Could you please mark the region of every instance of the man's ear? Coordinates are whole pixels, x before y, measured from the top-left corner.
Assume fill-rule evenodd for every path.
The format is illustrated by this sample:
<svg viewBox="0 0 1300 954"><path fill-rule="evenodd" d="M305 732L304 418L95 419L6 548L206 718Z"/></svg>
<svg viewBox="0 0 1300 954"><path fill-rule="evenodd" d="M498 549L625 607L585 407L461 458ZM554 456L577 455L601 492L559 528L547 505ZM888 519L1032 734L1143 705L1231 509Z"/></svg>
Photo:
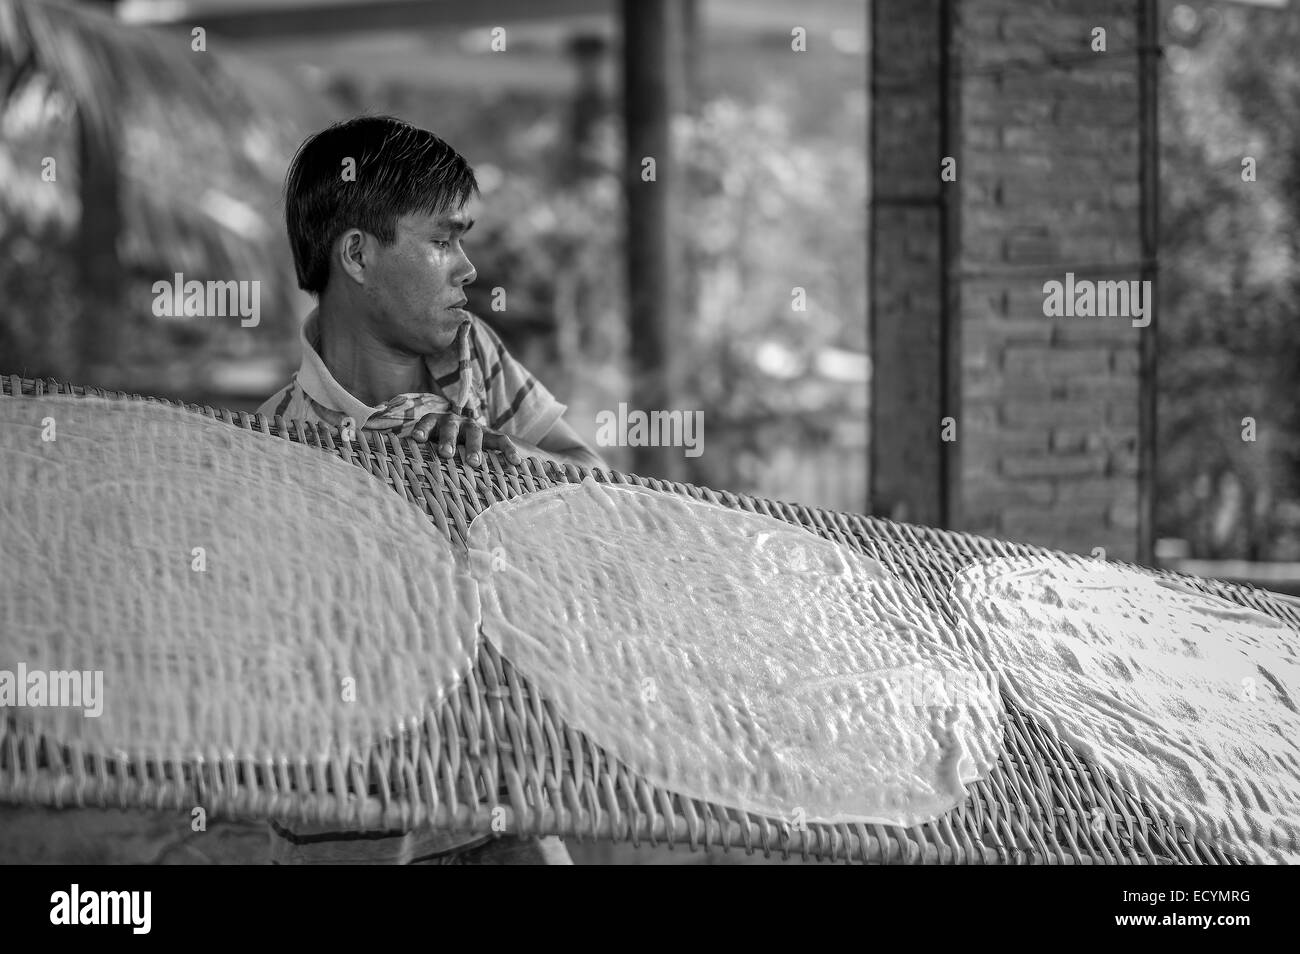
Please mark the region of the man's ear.
<svg viewBox="0 0 1300 954"><path fill-rule="evenodd" d="M368 263L370 250L368 236L362 230L353 228L344 232L335 243L335 258L341 274L346 276L358 284L365 284L365 270Z"/></svg>

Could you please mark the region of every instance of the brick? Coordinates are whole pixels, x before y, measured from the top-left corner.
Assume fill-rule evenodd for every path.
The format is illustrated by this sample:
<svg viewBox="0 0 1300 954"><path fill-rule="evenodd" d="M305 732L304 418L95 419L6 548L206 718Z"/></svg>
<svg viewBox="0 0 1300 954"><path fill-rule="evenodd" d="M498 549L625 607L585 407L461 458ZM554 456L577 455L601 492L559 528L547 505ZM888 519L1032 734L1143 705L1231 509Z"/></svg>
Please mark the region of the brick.
<svg viewBox="0 0 1300 954"><path fill-rule="evenodd" d="M1040 125L1027 126L1015 125L1007 125L1002 128L1002 143L1008 151L1033 150L1041 147L1045 147L1052 143L1055 131L1051 128Z"/></svg>
<svg viewBox="0 0 1300 954"><path fill-rule="evenodd" d="M1135 477L1138 473L1138 455L1129 455L1112 456L1108 464L1108 469L1111 474L1120 477Z"/></svg>
<svg viewBox="0 0 1300 954"><path fill-rule="evenodd" d="M1040 48L1054 55L1063 56L1076 56L1090 51L1092 24L1088 22L1094 18L1070 15L1052 14L1045 15L1040 11L1024 11L1020 15L1006 17L1001 24L1000 35L1002 39L1018 44L1023 48L1027 46ZM1108 48L1110 38L1108 29Z"/></svg>
<svg viewBox="0 0 1300 954"><path fill-rule="evenodd" d="M1102 182L1136 181L1138 173L1138 154L1113 150L1099 153L1068 150L1062 146L1056 149L1052 178L1062 186L1061 194L1084 200L1091 200L1088 206L1107 212L1115 221L1119 221L1120 213L1114 206L1109 190L1100 187ZM1122 223L1137 228L1137 223L1130 220Z"/></svg>
<svg viewBox="0 0 1300 954"><path fill-rule="evenodd" d="M1027 126L1051 123L1055 106L1051 101L1029 98L1010 100L1001 92L999 83L992 79L983 77L973 77L963 82L962 118L964 122L978 122L1015 123Z"/></svg>
<svg viewBox="0 0 1300 954"><path fill-rule="evenodd" d="M986 478L971 479L962 486L962 496L973 510L990 505L1001 507L1029 504L1044 506L1050 506L1057 498L1057 486L1051 479L1011 480L993 481Z"/></svg>
<svg viewBox="0 0 1300 954"><path fill-rule="evenodd" d="M1064 400L1066 390L1058 383L1040 379L1026 378L1014 378L999 374L990 376L989 382L972 383L971 391L986 399L993 400L1004 407L1013 405L1030 403L1034 404ZM1007 430L1005 421L999 417L998 428L999 432Z"/></svg>
<svg viewBox="0 0 1300 954"><path fill-rule="evenodd" d="M1015 430L1001 428L995 438L996 445L1006 453L1022 454L1031 455L1037 453L1048 453L1050 434L1045 428L1035 428Z"/></svg>
<svg viewBox="0 0 1300 954"><path fill-rule="evenodd" d="M1053 346L1072 346L1085 345L1123 351L1131 349L1133 338L1131 321L1121 318L1080 318L1061 317L1053 319Z"/></svg>
<svg viewBox="0 0 1300 954"><path fill-rule="evenodd" d="M961 47L962 65L966 70L991 70L1023 60L1025 48L1023 44L1007 42L996 37L987 35L979 38L965 37Z"/></svg>
<svg viewBox="0 0 1300 954"><path fill-rule="evenodd" d="M1117 402L1109 404L1106 409L1106 423L1109 427L1126 430L1136 434L1138 429L1139 415L1139 410L1138 400L1130 402Z"/></svg>
<svg viewBox="0 0 1300 954"><path fill-rule="evenodd" d="M1138 435L1134 434L1130 442L1109 449L1108 466L1111 471L1117 474L1137 473L1139 458L1137 440Z"/></svg>
<svg viewBox="0 0 1300 954"><path fill-rule="evenodd" d="M1099 124L1076 124L1064 123L1053 128L1058 133L1053 141L1056 148L1063 153L1076 154L1085 153L1099 156L1136 155L1140 144L1135 126L1116 121ZM1094 108L1105 109L1105 100L1094 100ZM1125 101L1117 101L1118 105Z"/></svg>
<svg viewBox="0 0 1300 954"><path fill-rule="evenodd" d="M1043 209L1043 218L1049 220L1063 208L1069 208L1069 202L1074 199L1100 201L1095 191L1082 182L1075 180L1058 179L1049 174L1033 175L1032 170L1010 167L1007 159L1001 157L998 161L1002 201L1005 206L1012 209L1030 206Z"/></svg>
<svg viewBox="0 0 1300 954"><path fill-rule="evenodd" d="M963 149L961 159L958 160L957 175L962 182L979 181L991 184L1004 182L1006 178L1006 158L1000 149Z"/></svg>
<svg viewBox="0 0 1300 954"><path fill-rule="evenodd" d="M1069 86L1077 93L1081 90L1103 91L1119 97L1136 97L1138 80L1136 67L1132 62L1117 58L1110 60L1105 59L1111 54L1118 51L1113 49L1103 53L1098 53L1095 67L1070 71L1066 78Z"/></svg>
<svg viewBox="0 0 1300 954"><path fill-rule="evenodd" d="M1126 431L1104 428L1058 427L1052 430L1050 441L1052 451L1066 453L1100 451L1109 453L1114 449L1136 445L1136 435Z"/></svg>
<svg viewBox="0 0 1300 954"><path fill-rule="evenodd" d="M1091 477L1080 479L1061 480L1057 485L1062 498L1090 505L1101 505L1110 506L1118 503L1136 507L1137 499L1137 482L1131 478L1115 475L1106 477Z"/></svg>
<svg viewBox="0 0 1300 954"><path fill-rule="evenodd" d="M977 453L992 453L997 460L1010 454L1031 453L1037 452L1047 453L1049 449L1049 434L1046 429L1026 429L1012 430L1001 426L994 420L990 420L982 413L978 416L964 415L960 424L964 458L968 458Z"/></svg>
<svg viewBox="0 0 1300 954"><path fill-rule="evenodd" d="M1063 382L1070 393L1084 397L1113 395L1119 400L1136 394L1136 379L1131 375L1121 375L1113 373L1106 364L1099 367L1090 367L1066 378ZM1094 352L1100 350L1109 356L1109 350L1091 348L1087 351Z"/></svg>
<svg viewBox="0 0 1300 954"><path fill-rule="evenodd" d="M963 231L969 230L977 241L987 241L990 237L1013 234L1044 239L1050 238L1052 234L1052 210L1039 207L1012 207L996 204L973 206L968 202L963 206L962 217Z"/></svg>
<svg viewBox="0 0 1300 954"><path fill-rule="evenodd" d="M1049 399L1051 392L1050 387L1040 382L1016 383L1007 381L1004 376L995 372L987 372L964 377L960 387L963 401L976 400L1030 400ZM1000 429L996 424L986 432L990 435L995 435Z"/></svg>
<svg viewBox="0 0 1300 954"><path fill-rule="evenodd" d="M1064 478L1104 474L1107 463L1107 454L1103 452L1085 452L1072 454L1017 455L1004 457L1001 466L1001 473L1012 478L1032 478L1043 477Z"/></svg>
<svg viewBox="0 0 1300 954"><path fill-rule="evenodd" d="M1000 362L1001 342L986 333L964 335L962 341L962 361L963 371L969 371L973 373L986 373L994 371Z"/></svg>
<svg viewBox="0 0 1300 954"><path fill-rule="evenodd" d="M1004 141L1001 127L993 124L980 123L965 125L961 135L961 141L964 150L973 149L980 149L1001 150L1007 145ZM958 180L961 180L961 163L958 162Z"/></svg>
<svg viewBox="0 0 1300 954"><path fill-rule="evenodd" d="M1047 279L1040 276L1025 279L1021 278L1007 281L1004 286L1006 291L1008 317L1024 318L1047 319L1042 310L1045 299L1043 287Z"/></svg>
<svg viewBox="0 0 1300 954"><path fill-rule="evenodd" d="M1128 374L1137 375L1139 368L1141 355L1137 347L1116 349L1112 355L1112 370L1117 374Z"/></svg>
<svg viewBox="0 0 1300 954"><path fill-rule="evenodd" d="M1071 380L1082 377L1100 375L1109 375L1110 355L1108 348L1051 348L1016 346L1008 346L1003 353L1003 371L1010 377L1031 377L1055 382L1064 379ZM1050 327L1045 320L1043 326Z"/></svg>
<svg viewBox="0 0 1300 954"><path fill-rule="evenodd" d="M1010 235L1003 240L1003 256L1008 263L1025 265L1040 264L1049 264L1060 260L1062 256L1060 240L1050 237L1039 237L1024 235Z"/></svg>
<svg viewBox="0 0 1300 954"><path fill-rule="evenodd" d="M963 321L973 318L999 318L1007 315L1008 299L1007 289L1004 283L976 279L963 282L961 289L961 304Z"/></svg>
<svg viewBox="0 0 1300 954"><path fill-rule="evenodd" d="M1098 409L1086 402L1072 401L1051 401L1030 403L1003 402L1000 419L1003 424L1010 427L1033 426L1050 426L1056 424L1089 423L1097 421Z"/></svg>
<svg viewBox="0 0 1300 954"><path fill-rule="evenodd" d="M963 330L969 333L975 332L988 336L990 340L1002 343L1006 347L1037 347L1046 353L1050 352L1053 329L1051 320L1043 316L1031 317L973 320L963 323Z"/></svg>
<svg viewBox="0 0 1300 954"><path fill-rule="evenodd" d="M1059 260L1086 263L1107 263L1115 260L1114 256L1115 240L1111 235L1082 233L1078 234L1067 233L1063 235L1059 244Z"/></svg>
<svg viewBox="0 0 1300 954"><path fill-rule="evenodd" d="M1005 533L1012 534L1066 535L1081 542L1093 539L1106 526L1107 508L1095 506L1074 506L1064 503L1055 507L1011 506L1002 511L999 523Z"/></svg>
<svg viewBox="0 0 1300 954"><path fill-rule="evenodd" d="M1097 409L1099 422L1105 409L1113 405L1137 405L1139 394L1138 383L1136 379L1129 376L1116 376L1109 373L1072 377L1065 381L1064 392L1066 399L1086 401Z"/></svg>
<svg viewBox="0 0 1300 954"><path fill-rule="evenodd" d="M966 455L963 450L962 468L963 480L993 480L998 478L997 469L997 456L993 453L978 455Z"/></svg>
<svg viewBox="0 0 1300 954"><path fill-rule="evenodd" d="M1138 123L1138 103L1136 97L1100 97L1093 95L1081 95L1061 101L1055 117L1056 122L1061 125L1120 126L1132 126Z"/></svg>

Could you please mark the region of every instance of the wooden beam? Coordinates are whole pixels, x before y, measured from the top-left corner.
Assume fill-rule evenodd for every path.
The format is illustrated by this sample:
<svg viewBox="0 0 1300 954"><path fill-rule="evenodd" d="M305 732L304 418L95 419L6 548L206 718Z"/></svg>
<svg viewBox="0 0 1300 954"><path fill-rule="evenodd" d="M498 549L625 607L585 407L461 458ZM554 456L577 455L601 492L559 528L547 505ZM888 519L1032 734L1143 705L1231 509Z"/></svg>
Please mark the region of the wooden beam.
<svg viewBox="0 0 1300 954"><path fill-rule="evenodd" d="M271 6L234 10L204 10L162 11L156 18L144 13L132 17L133 21L158 26L170 25L201 26L211 34L234 38L263 39L429 28L466 27L478 24L505 25L531 20L552 20L566 17L592 15L614 16L613 0L548 0L544 4L531 0L478 0L468 4L460 0L380 0L380 2L315 5L305 4L295 7Z"/></svg>
<svg viewBox="0 0 1300 954"><path fill-rule="evenodd" d="M633 408L645 411L671 410L675 383L672 354L674 312L672 306L678 268L670 244L671 198L679 179L670 148L670 119L672 110L671 29L670 0L623 0L625 144L624 182L627 210L626 272L628 281L630 346L633 375ZM632 468L636 474L672 479L681 471L681 448L635 447ZM644 159L654 159L655 181L643 180Z"/></svg>
<svg viewBox="0 0 1300 954"><path fill-rule="evenodd" d="M1159 208L1158 76L1160 68L1159 29L1160 20L1158 0L1138 0L1137 19L1139 54L1139 134L1140 226L1142 266L1141 278L1151 290L1147 297L1150 323L1142 330L1139 345L1139 366L1137 562L1149 566L1155 565L1155 492L1157 473L1157 330L1159 326L1158 296Z"/></svg>
<svg viewBox="0 0 1300 954"><path fill-rule="evenodd" d="M77 115L78 170L81 211L76 243L77 253L79 314L74 379L78 384L115 388L122 384L118 375L119 345L122 339L120 324L126 317L124 306L124 278L118 255L119 238L123 229L120 164L121 152L120 131L115 123L109 128L98 131L82 114Z"/></svg>
<svg viewBox="0 0 1300 954"><path fill-rule="evenodd" d="M955 211L939 174L939 158L957 146L945 125L953 119L948 101L951 10L945 0L876 0L872 5L870 72L872 198L869 255L871 398L869 433L872 512L894 518L934 526L947 525L953 511L953 489L959 470L940 431L943 416L959 417L956 378L961 356L951 337L955 323L955 289L948 270L955 243ZM900 87L895 79L901 75L916 76L916 81Z"/></svg>

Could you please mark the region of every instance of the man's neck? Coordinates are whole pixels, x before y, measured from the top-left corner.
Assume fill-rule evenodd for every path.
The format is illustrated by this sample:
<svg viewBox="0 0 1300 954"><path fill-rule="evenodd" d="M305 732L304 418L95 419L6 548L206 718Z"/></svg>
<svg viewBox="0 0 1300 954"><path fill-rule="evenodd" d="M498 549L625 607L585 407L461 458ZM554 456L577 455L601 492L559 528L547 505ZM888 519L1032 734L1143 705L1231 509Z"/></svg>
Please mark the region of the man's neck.
<svg viewBox="0 0 1300 954"><path fill-rule="evenodd" d="M353 316L339 313L338 307L321 299L316 326L319 332L318 349L321 359L338 384L363 403L372 407L382 405L398 394L412 392L428 392L433 388L424 357L402 352L381 341Z"/></svg>

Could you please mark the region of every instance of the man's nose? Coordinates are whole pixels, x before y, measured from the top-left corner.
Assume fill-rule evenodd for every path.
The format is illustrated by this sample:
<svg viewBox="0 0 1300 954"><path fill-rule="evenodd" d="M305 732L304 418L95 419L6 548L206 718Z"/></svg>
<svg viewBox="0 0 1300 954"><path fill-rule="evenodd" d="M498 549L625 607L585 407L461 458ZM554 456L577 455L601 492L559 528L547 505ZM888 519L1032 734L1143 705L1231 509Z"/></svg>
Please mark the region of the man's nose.
<svg viewBox="0 0 1300 954"><path fill-rule="evenodd" d="M462 249L461 256L462 262L460 263L458 285L465 286L472 284L477 278L477 273L475 268Z"/></svg>

